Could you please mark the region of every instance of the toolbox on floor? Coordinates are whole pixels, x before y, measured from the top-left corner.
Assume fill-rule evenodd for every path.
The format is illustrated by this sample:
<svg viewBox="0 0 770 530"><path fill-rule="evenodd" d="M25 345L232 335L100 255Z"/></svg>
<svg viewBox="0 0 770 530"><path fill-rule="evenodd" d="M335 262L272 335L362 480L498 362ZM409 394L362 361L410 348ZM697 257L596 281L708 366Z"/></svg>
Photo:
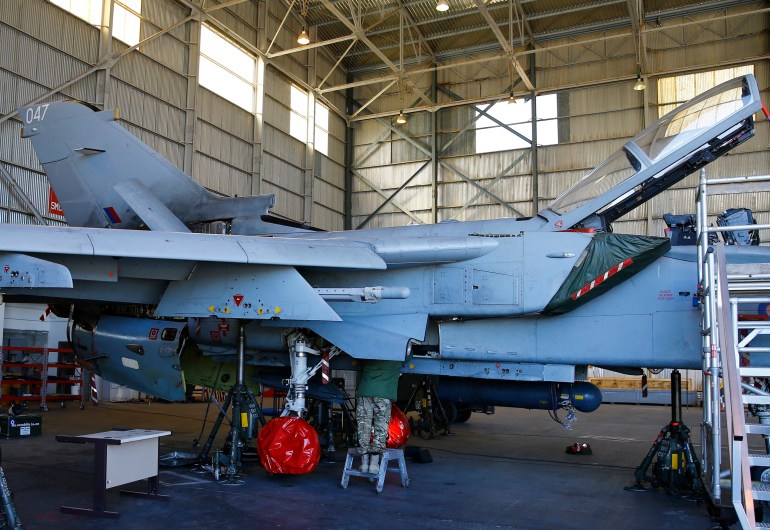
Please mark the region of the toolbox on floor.
<svg viewBox="0 0 770 530"><path fill-rule="evenodd" d="M20 415L14 416L0 415L0 437L8 439L13 438L19 438L29 436L37 436L41 435L42 427L42 417L38 415Z"/></svg>

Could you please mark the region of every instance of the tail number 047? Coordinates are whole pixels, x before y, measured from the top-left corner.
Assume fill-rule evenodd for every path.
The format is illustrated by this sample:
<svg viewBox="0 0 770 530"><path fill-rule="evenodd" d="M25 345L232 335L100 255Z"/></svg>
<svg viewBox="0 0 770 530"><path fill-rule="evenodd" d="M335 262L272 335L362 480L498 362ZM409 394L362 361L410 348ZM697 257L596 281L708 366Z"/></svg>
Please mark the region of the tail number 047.
<svg viewBox="0 0 770 530"><path fill-rule="evenodd" d="M43 120L47 111L49 104L43 104L37 106L28 108L25 113L24 119L25 123L29 124L36 120L38 122Z"/></svg>

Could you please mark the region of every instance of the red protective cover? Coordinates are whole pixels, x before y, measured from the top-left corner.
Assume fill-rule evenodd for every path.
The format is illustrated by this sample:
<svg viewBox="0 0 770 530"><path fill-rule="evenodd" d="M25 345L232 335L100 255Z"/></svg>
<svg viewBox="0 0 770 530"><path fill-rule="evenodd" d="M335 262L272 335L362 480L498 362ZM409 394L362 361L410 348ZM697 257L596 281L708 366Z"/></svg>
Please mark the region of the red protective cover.
<svg viewBox="0 0 770 530"><path fill-rule="evenodd" d="M304 419L296 417L279 417L268 422L258 435L257 442L257 449L263 466L269 473L280 474L304 474L312 472L319 462L321 453L317 433Z"/></svg>
<svg viewBox="0 0 770 530"><path fill-rule="evenodd" d="M399 408L393 405L391 411L391 418L388 429L388 439L386 444L387 448L396 449L403 447L406 443L410 435L410 429L407 417Z"/></svg>

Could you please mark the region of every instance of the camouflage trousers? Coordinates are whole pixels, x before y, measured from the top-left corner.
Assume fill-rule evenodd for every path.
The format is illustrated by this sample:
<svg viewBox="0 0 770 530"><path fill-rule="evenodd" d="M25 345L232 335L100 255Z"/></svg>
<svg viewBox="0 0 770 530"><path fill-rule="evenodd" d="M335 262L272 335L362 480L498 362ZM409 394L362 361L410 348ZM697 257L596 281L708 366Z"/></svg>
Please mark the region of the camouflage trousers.
<svg viewBox="0 0 770 530"><path fill-rule="evenodd" d="M369 453L381 453L385 451L388 435L388 427L390 422L391 410L391 402L388 398L365 397L357 397L357 403L356 410L358 441L362 452Z"/></svg>

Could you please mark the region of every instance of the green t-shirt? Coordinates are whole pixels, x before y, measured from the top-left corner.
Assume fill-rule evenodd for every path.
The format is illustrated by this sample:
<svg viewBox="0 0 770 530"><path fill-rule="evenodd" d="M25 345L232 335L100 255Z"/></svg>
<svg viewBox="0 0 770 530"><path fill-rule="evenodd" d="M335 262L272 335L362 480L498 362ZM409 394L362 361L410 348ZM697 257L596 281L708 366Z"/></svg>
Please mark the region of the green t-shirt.
<svg viewBox="0 0 770 530"><path fill-rule="evenodd" d="M404 363L400 361L374 360L363 360L357 388L356 395L360 397L373 397L386 398L392 401L396 401L397 397L398 380L403 364Z"/></svg>

